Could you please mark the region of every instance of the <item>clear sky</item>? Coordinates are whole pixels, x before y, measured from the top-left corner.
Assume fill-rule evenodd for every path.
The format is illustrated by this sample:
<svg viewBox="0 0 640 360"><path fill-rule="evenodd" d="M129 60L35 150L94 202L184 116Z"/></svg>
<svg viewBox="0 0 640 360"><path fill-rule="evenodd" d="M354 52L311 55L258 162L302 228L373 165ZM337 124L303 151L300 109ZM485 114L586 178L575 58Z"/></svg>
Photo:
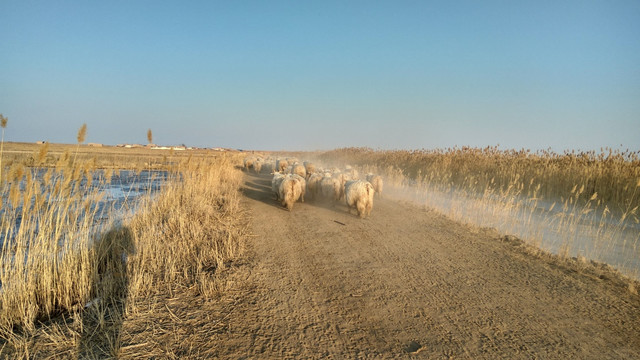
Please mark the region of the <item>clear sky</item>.
<svg viewBox="0 0 640 360"><path fill-rule="evenodd" d="M0 0L0 112L9 118L5 140L75 143L77 131L84 122L88 125L87 142L113 143L147 143L147 129L152 129L156 144L277 150L309 150L353 146L396 149L499 145L504 148L598 149L602 146L640 149L640 1L510 1L200 1L54 1Z"/></svg>

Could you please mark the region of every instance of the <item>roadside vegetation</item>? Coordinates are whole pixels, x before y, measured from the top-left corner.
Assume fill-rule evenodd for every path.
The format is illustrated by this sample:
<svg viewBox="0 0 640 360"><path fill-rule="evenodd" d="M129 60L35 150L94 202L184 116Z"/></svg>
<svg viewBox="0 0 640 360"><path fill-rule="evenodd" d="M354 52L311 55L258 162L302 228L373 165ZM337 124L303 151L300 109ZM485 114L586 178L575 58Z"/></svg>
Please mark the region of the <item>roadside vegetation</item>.
<svg viewBox="0 0 640 360"><path fill-rule="evenodd" d="M640 202L640 151L603 149L599 152L567 152L560 154L551 151L501 150L496 147L478 148L459 148L432 150L375 150L368 148L345 148L319 153L293 153L294 156L309 157L326 164L349 164L357 167L362 173L373 172L384 176L385 184L395 188L397 196L435 208L457 220L482 226L495 227L503 233L516 235L544 250L566 257L575 257L584 261L595 260L613 265L627 275L638 278L640 265L640 231L638 213Z"/></svg>
<svg viewBox="0 0 640 360"><path fill-rule="evenodd" d="M154 150L138 150L132 154L104 158L98 153L82 152L87 129L83 125L78 134L78 144L61 147L44 144L21 159L17 156L3 162L9 170L2 171L0 187L2 206L0 213L1 237L0 274L0 358L108 358L122 356L128 338L122 334L122 325L152 308L158 297L187 292L196 298L213 299L222 291L216 275L242 252L246 221L239 203L242 174L235 166L240 163L239 155L201 151L191 156L168 153L158 158ZM129 217L116 216L114 209L104 210L102 199L113 175L125 168L144 170L161 169L170 174L159 192L142 196L129 209ZM134 351L131 356L151 353Z"/></svg>
<svg viewBox="0 0 640 360"><path fill-rule="evenodd" d="M500 150L496 147L478 148L462 148L406 151L377 151L367 148L344 148L326 152L319 155L319 159L345 162L360 166L373 165L380 169L392 168L400 171L404 177L444 186L464 187L477 192L492 189L503 191L516 186L522 194L533 194L546 199L566 199L571 197L573 188L583 188L581 198L590 198L595 194L598 203L606 205L609 209L620 213L629 212L640 205L637 187L640 179L640 151L603 149L599 152L567 152L559 154L549 150L534 152L527 150Z"/></svg>

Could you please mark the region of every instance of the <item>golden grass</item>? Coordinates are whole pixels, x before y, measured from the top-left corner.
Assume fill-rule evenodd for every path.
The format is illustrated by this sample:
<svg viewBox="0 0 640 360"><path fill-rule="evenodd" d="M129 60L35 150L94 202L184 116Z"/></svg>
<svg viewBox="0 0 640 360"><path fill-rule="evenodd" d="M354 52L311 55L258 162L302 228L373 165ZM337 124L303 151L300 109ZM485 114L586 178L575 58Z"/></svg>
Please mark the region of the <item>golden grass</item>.
<svg viewBox="0 0 640 360"><path fill-rule="evenodd" d="M214 163L198 161L190 163L185 171L180 173L182 180L173 182L160 194L152 199L147 199L142 208L130 224L136 246L135 253L130 262L130 292L135 298L160 290L171 292L176 283L182 286L199 286L203 294L207 294L208 278L229 259L236 257L241 251L241 240L245 230L240 202L239 190L243 174L235 169L231 157L226 156L218 158Z"/></svg>
<svg viewBox="0 0 640 360"><path fill-rule="evenodd" d="M420 202L436 209L459 221L496 228L505 234L517 234L533 244L566 257L580 256L612 264L629 276L640 277L639 266L635 263L640 256L640 232L637 227L640 202L640 152L604 149L600 152L566 152L560 155L550 151L504 151L490 147L482 149L465 147L444 150L378 151L367 148L344 148L321 153L291 153L287 155L313 160L326 165L354 165L363 173L371 172L383 175L387 189L406 199ZM625 252L626 256L620 257L619 252Z"/></svg>
<svg viewBox="0 0 640 360"><path fill-rule="evenodd" d="M245 222L239 203L239 191L242 175L234 166L240 163L237 155L201 151L182 155L170 153L158 156L156 150L76 147L53 144L36 147L19 144L7 144L6 150L16 151L9 161L11 168L0 184L2 197L1 232L4 240L0 260L0 357L23 358L43 357L80 358L117 357L121 352L123 322L142 308L147 308L153 296L190 289L204 298L214 297L220 289L214 276L231 259L242 251ZM123 222L97 220L97 206L103 196L101 191L108 183L110 176L93 176L99 167L140 169L153 163L153 169L163 168L170 169L172 177L159 194L145 196L137 206L135 214ZM101 184L92 183L95 179L103 179ZM35 165L43 172L37 175Z"/></svg>
<svg viewBox="0 0 640 360"><path fill-rule="evenodd" d="M96 168L105 169L127 169L132 170L152 168L156 170L163 169L169 169L190 157L194 159L204 159L220 153L205 149L199 149L180 151L150 149L145 147L135 148L127 148L112 146L97 147L81 144L45 144L6 142L4 148L2 162L6 167L10 167L14 164L22 164L26 166L54 167L59 161L67 156L76 155L79 162L95 162ZM46 156L40 159L39 153L44 146L48 146Z"/></svg>
<svg viewBox="0 0 640 360"><path fill-rule="evenodd" d="M466 187L481 191L487 188L505 190L515 182L522 187L521 192L525 194L535 192L539 196L546 199L566 199L571 196L571 191L576 185L579 189L584 185L583 194L586 199L597 193L597 200L607 205L611 211L628 211L640 205L640 198L634 195L640 176L640 151L603 149L599 152L567 152L560 154L551 151L507 150L500 150L496 147L478 148L464 147L449 149L403 151L399 150L385 151L377 151L367 148L345 148L331 151L318 155L321 160L338 161L355 165L375 165L378 169L392 168L399 169L406 178L427 181L440 184Z"/></svg>

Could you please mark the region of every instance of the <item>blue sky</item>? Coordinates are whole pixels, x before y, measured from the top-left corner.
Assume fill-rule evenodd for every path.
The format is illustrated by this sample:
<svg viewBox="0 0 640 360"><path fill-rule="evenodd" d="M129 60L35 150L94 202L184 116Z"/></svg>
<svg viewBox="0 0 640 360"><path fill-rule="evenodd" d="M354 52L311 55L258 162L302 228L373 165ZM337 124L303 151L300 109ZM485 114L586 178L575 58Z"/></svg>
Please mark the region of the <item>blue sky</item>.
<svg viewBox="0 0 640 360"><path fill-rule="evenodd" d="M88 125L87 141L106 143L146 143L147 129L152 128L155 143L274 150L309 150L353 146L396 149L499 145L504 148L598 149L602 146L640 149L640 1L228 1L1 1L0 6L0 112L9 118L6 140L74 143L77 131L84 122Z"/></svg>

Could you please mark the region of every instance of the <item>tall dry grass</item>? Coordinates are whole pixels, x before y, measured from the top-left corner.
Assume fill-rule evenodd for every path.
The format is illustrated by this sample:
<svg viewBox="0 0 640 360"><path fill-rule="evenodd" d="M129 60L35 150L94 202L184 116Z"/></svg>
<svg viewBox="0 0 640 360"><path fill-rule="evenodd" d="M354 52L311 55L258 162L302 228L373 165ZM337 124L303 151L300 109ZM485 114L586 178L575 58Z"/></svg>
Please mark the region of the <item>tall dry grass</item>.
<svg viewBox="0 0 640 360"><path fill-rule="evenodd" d="M0 179L2 179L2 158L4 146L4 141L5 129L7 125L9 119L2 114L0 114L0 126L2 129L2 134L0 142Z"/></svg>
<svg viewBox="0 0 640 360"><path fill-rule="evenodd" d="M182 165L183 170L179 172L180 179L169 183L162 192L153 198L146 199L135 217L129 225L135 240L135 250L128 264L130 279L130 296L141 297L160 289L170 292L175 290L176 286L183 287L198 286L204 295L208 295L212 284L208 281L218 268L225 266L225 262L237 256L242 250L242 239L245 233L245 218L241 209L239 188L242 180L242 173L234 168L239 162L231 156L222 156L213 160L190 161Z"/></svg>
<svg viewBox="0 0 640 360"><path fill-rule="evenodd" d="M490 226L509 234L515 234L544 249L564 256L598 260L615 266L625 274L636 278L640 276L640 231L638 225L638 208L640 204L640 152L604 149L600 152L566 152L560 155L550 151L503 151L493 147L481 149L464 147L444 150L388 151L377 151L367 148L344 148L317 154L303 154L304 158L313 157L325 164L354 165L364 172L372 172L384 175L386 183L396 190L397 196L416 201L437 209L457 220L483 226Z"/></svg>
<svg viewBox="0 0 640 360"><path fill-rule="evenodd" d="M95 266L92 262L96 257L89 240L97 236L95 222L99 207L95 205L101 200L102 194L97 192L88 193L85 189L92 176L88 175L89 168L83 164L74 167L66 166L59 169L49 168L40 179L36 175L35 170L17 164L11 168L2 197L3 205L0 217L2 248L0 257L0 334L17 326L29 331L33 329L35 321L86 302L90 296L95 274Z"/></svg>
<svg viewBox="0 0 640 360"><path fill-rule="evenodd" d="M215 280L216 271L241 252L245 221L239 202L239 189L242 175L234 166L240 162L234 154L218 154L195 158L187 157L163 166L170 168L172 176L159 193L146 195L135 207L135 214L116 222L114 213L104 214L100 205L111 176L96 176L96 161L87 161L68 152L57 157L55 167L37 168L47 162L49 145L45 144L31 159L34 168L15 161L1 184L2 206L0 217L2 244L0 259L0 357L27 358L46 356L81 358L117 357L122 339L119 330L123 323L146 298L157 292L170 292L188 288L197 289L203 296L214 296L218 290Z"/></svg>
<svg viewBox="0 0 640 360"><path fill-rule="evenodd" d="M355 165L375 165L382 169L390 167L401 170L406 178L416 180L422 179L433 183L463 187L472 187L479 191L488 188L494 188L500 191L508 189L515 182L522 187L522 193L530 193L535 190L537 195L547 199L564 200L571 196L571 191L576 185L579 189L584 185L584 198L589 198L596 193L599 201L609 207L610 211L625 212L640 206L640 198L634 195L637 183L640 178L640 151L603 149L599 152L592 151L582 152L569 151L559 154L549 150L533 152L529 150L501 150L496 147L477 148L464 147L446 149L405 151L401 150L378 151L368 148L342 148L320 154L319 159L329 161L338 161Z"/></svg>

